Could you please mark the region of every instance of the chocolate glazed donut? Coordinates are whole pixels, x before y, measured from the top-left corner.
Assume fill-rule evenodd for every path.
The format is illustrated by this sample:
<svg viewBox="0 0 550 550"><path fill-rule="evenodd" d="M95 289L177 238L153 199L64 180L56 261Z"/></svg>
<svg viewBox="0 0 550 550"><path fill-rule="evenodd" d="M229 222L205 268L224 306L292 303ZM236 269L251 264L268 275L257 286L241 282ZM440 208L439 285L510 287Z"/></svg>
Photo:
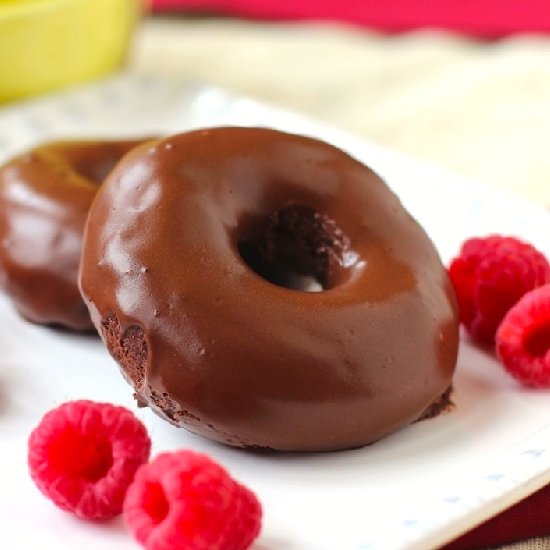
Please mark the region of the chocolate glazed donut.
<svg viewBox="0 0 550 550"><path fill-rule="evenodd" d="M80 277L81 290L96 326L129 382L134 386L137 399L174 424L230 445L291 451L325 451L366 445L419 418L425 409L445 392L451 381L457 356L458 320L454 293L435 249L427 236L376 174L340 150L316 140L265 129L219 128L191 132L144 145L133 151L111 173L97 195L86 227Z"/></svg>
<svg viewBox="0 0 550 550"><path fill-rule="evenodd" d="M36 323L58 325L75 330L89 330L93 328L87 309L82 300L78 289L77 280L83 230L88 211L100 183L120 158L143 140L124 141L92 141L56 142L41 146L10 161L0 169L0 284L13 302L16 309L26 319Z"/></svg>

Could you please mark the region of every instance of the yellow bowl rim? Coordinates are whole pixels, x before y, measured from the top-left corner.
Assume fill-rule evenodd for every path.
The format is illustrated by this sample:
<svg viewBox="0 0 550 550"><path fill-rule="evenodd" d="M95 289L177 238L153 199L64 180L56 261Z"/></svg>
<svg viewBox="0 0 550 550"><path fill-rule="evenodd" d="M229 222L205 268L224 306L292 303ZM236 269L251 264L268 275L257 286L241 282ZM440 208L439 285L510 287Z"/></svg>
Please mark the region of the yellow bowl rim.
<svg viewBox="0 0 550 550"><path fill-rule="evenodd" d="M40 15L44 12L61 9L64 7L85 0L23 0L9 1L5 3L0 0L0 22L12 19L28 17L33 18ZM93 2L96 0L90 0Z"/></svg>

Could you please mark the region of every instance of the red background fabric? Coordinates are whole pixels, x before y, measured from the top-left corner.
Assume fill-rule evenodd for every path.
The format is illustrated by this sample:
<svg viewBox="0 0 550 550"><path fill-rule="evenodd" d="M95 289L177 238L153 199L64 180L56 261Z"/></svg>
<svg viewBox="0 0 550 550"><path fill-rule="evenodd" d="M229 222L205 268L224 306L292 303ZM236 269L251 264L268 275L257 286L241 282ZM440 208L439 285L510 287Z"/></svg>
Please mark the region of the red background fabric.
<svg viewBox="0 0 550 550"><path fill-rule="evenodd" d="M550 32L550 0L153 0L153 9L164 11L191 11L223 13L263 19L307 19L341 21L394 32L427 27L450 29L461 32L490 38L494 38L517 32Z"/></svg>
<svg viewBox="0 0 550 550"><path fill-rule="evenodd" d="M484 523L443 548L442 550L479 550L504 544L536 537L550 536L550 485L540 490L511 508Z"/></svg>

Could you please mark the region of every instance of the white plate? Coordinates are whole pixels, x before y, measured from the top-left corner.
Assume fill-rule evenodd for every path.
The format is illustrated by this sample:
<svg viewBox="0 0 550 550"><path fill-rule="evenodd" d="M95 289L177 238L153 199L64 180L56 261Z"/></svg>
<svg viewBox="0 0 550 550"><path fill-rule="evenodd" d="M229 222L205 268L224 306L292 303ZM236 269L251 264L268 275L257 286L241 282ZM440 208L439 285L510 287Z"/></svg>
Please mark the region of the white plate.
<svg viewBox="0 0 550 550"><path fill-rule="evenodd" d="M312 455L265 455L226 448L167 425L147 410L136 411L151 431L155 451L189 447L208 452L256 491L265 507L265 525L255 550L356 550L429 549L445 542L550 481L550 392L525 391L506 376L494 359L462 341L456 383L456 410L451 414L410 426L370 447L354 451ZM125 76L83 89L0 111L0 160L39 141L57 137L114 136L174 132L192 127L222 124L270 126L321 137L344 148L378 170L431 235L446 261L465 237L496 231L525 237L549 254L550 216L541 209L513 197L501 195L301 117L211 88L138 76ZM8 549L136 549L120 520L104 525L89 525L59 511L38 493L26 472L26 437L45 411L70 398L109 400L135 409L130 390L98 340L48 330L22 322L4 300L0 300L0 457L0 498L1 548Z"/></svg>

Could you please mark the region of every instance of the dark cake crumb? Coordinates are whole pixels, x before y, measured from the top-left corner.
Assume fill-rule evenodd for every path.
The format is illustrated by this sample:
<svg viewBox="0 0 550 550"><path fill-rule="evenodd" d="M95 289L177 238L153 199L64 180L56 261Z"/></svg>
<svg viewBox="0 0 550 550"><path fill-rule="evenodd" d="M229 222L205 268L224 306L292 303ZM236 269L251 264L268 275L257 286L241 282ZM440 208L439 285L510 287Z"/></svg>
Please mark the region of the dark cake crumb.
<svg viewBox="0 0 550 550"><path fill-rule="evenodd" d="M449 386L439 399L427 407L427 408L419 418L417 421L420 421L429 419L434 418L442 414L450 412L455 408L455 405L451 398L453 390L452 386Z"/></svg>
<svg viewBox="0 0 550 550"><path fill-rule="evenodd" d="M148 361L148 345L142 328L136 325L130 326L121 337L121 327L118 319L113 313L103 320L101 326L104 338L111 354L121 366L125 376L138 392L143 385Z"/></svg>
<svg viewBox="0 0 550 550"><path fill-rule="evenodd" d="M277 285L305 291L303 278L309 278L317 282L322 289L331 288L335 271L346 267L346 259L350 255L350 240L330 217L308 206L293 203L273 213L268 217L266 227L256 235L244 238L238 245L242 257L253 270L267 280Z"/></svg>

